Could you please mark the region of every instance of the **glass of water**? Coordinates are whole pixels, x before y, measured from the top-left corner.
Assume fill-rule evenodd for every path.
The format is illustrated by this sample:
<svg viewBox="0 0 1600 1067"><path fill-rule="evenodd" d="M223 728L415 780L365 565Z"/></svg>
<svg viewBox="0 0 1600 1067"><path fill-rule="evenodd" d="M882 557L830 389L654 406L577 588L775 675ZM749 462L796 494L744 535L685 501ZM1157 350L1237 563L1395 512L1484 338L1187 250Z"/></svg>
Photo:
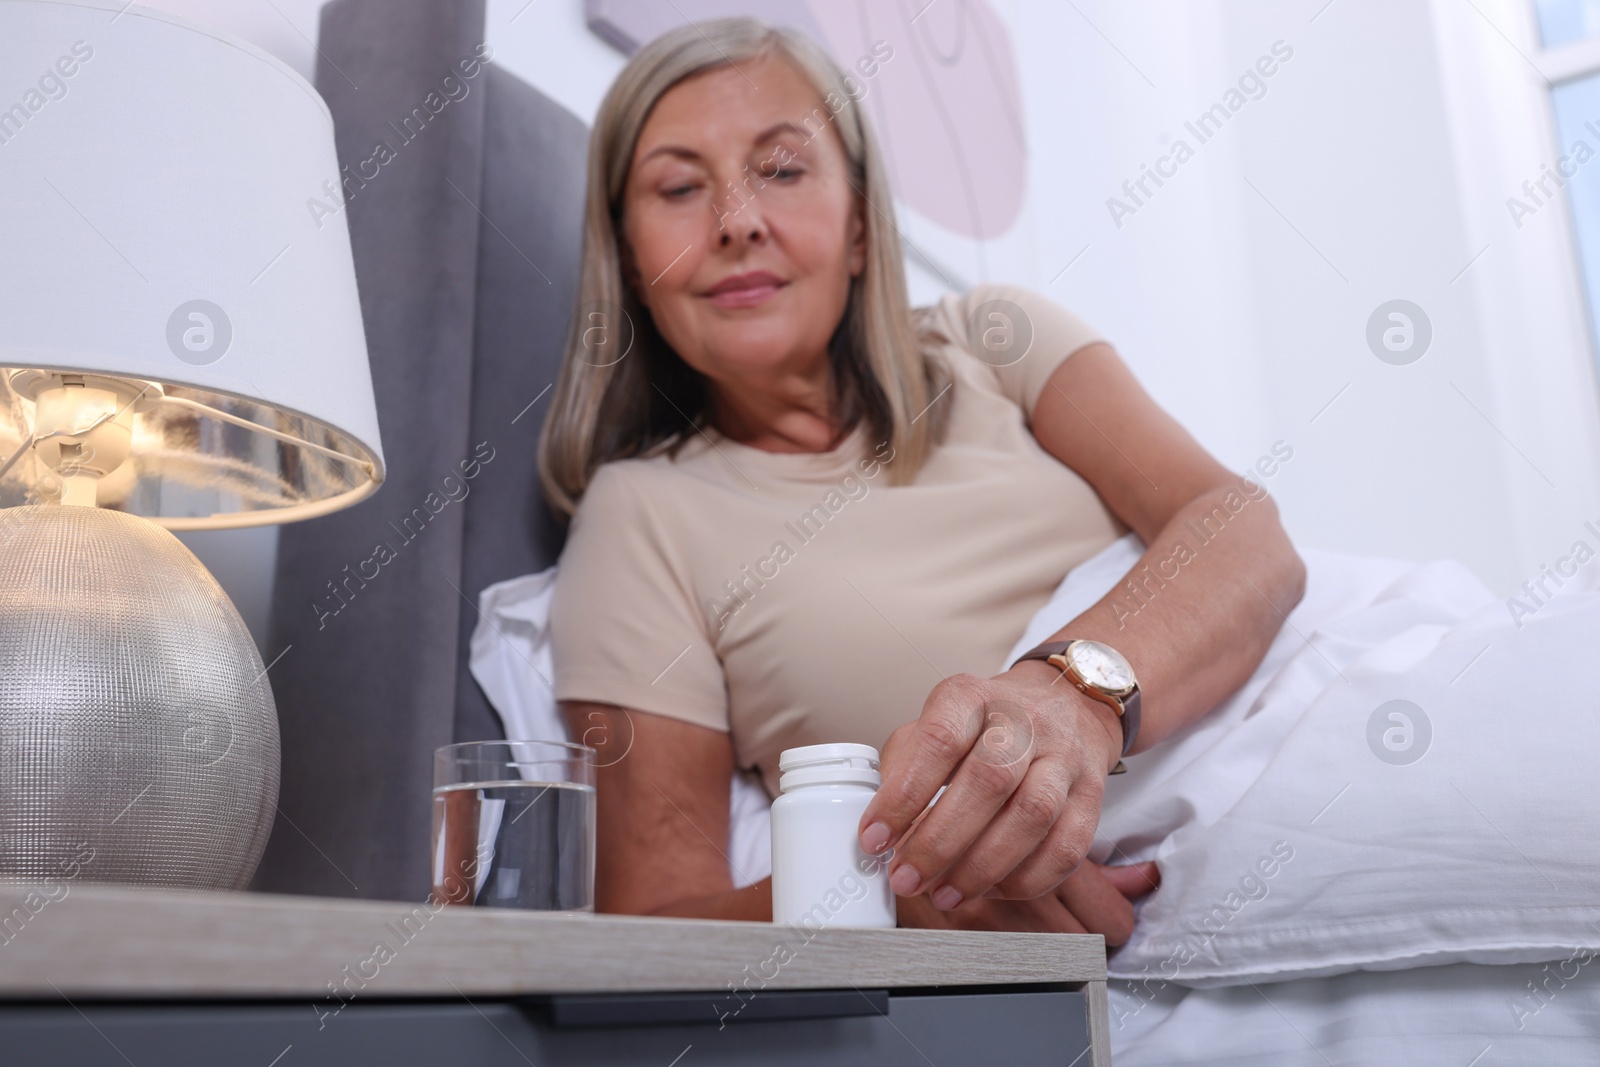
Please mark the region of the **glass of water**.
<svg viewBox="0 0 1600 1067"><path fill-rule="evenodd" d="M595 750L583 745L551 741L521 740L468 742L437 748L434 765L432 894L434 903L571 912L593 912L596 826Z"/></svg>

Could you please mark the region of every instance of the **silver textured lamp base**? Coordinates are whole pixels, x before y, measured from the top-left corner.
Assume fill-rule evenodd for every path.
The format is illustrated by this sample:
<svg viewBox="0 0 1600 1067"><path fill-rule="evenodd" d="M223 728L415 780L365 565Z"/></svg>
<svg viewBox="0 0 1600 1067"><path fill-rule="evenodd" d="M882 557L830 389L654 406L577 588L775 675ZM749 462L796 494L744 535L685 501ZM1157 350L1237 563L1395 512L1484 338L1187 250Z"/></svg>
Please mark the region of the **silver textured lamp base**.
<svg viewBox="0 0 1600 1067"><path fill-rule="evenodd" d="M0 879L63 879L209 889L244 889L260 860L276 811L280 764L277 715L260 656L240 615L209 571L172 534L149 521L120 513L83 507L42 505L0 509Z"/></svg>

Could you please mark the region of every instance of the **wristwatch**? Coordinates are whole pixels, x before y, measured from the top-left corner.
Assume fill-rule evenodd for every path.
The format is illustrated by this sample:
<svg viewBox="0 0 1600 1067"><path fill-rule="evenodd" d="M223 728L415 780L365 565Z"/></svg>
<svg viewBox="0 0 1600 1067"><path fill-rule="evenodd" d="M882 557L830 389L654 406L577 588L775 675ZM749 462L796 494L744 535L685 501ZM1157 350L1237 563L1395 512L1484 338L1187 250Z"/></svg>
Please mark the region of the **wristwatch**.
<svg viewBox="0 0 1600 1067"><path fill-rule="evenodd" d="M1091 698L1111 706L1117 713L1123 729L1122 755L1126 756L1136 739L1140 723L1141 693L1132 667L1124 656L1106 644L1091 640L1078 639L1040 644L1016 661L1043 660L1059 668L1078 690ZM1121 759L1109 774L1124 773L1127 769Z"/></svg>

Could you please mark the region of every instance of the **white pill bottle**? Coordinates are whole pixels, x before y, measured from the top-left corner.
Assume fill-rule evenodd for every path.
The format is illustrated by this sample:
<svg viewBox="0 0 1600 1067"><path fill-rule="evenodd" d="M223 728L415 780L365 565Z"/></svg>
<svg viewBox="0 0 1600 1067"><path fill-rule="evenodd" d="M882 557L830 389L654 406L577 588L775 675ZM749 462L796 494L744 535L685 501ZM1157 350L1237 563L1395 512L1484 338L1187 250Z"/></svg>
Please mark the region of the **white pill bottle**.
<svg viewBox="0 0 1600 1067"><path fill-rule="evenodd" d="M876 856L864 852L859 843L859 820L881 782L878 750L864 744L834 743L783 750L779 762L781 795L771 805L773 922L815 930L824 927L895 927L896 921L895 897L888 880L889 851Z"/></svg>

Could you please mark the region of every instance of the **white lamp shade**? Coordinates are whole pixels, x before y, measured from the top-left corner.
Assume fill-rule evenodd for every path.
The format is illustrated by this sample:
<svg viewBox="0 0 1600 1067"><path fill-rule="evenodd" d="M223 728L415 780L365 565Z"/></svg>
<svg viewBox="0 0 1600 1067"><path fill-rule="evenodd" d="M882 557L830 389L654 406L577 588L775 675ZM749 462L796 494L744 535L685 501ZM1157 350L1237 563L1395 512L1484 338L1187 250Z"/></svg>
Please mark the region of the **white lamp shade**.
<svg viewBox="0 0 1600 1067"><path fill-rule="evenodd" d="M35 412L19 369L104 375L161 385L139 402L129 467L106 476L100 503L179 529L290 521L335 510L371 494L383 478L382 453L330 113L315 89L278 60L239 40L173 15L99 0L0 0L0 228L0 464L27 440ZM45 465L30 453L0 479L0 507L37 499Z"/></svg>

